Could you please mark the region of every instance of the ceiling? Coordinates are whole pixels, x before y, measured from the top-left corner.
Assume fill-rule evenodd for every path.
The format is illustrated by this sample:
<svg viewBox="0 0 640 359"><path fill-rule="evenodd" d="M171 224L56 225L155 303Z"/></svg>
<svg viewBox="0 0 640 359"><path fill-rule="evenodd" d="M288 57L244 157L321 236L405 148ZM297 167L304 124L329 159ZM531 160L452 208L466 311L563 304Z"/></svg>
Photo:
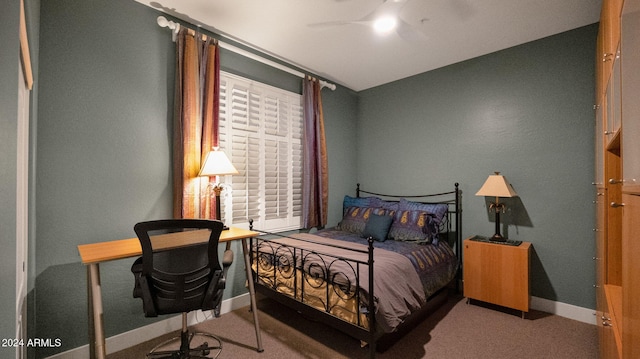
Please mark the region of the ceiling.
<svg viewBox="0 0 640 359"><path fill-rule="evenodd" d="M160 0L156 1L134 0L141 3L249 46L341 85L357 91L363 90L468 59L597 22L600 14L601 0L389 0L383 5L383 0ZM398 5L400 18L411 31L402 33L394 31L385 35L377 35L368 22L348 22L363 19L381 6L385 8Z"/></svg>

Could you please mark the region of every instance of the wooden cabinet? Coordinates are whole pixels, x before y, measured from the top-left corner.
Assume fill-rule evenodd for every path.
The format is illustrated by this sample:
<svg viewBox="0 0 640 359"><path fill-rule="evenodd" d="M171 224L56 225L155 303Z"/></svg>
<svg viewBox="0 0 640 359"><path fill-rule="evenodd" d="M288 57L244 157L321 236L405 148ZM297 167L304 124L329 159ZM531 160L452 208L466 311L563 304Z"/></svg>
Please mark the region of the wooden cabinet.
<svg viewBox="0 0 640 359"><path fill-rule="evenodd" d="M640 101L640 49L640 0L604 0L597 44L596 67L596 167L595 172L597 225L596 230L596 307L600 345L600 358L640 358L640 276L640 193Z"/></svg>
<svg viewBox="0 0 640 359"><path fill-rule="evenodd" d="M465 297L519 310L523 312L529 312L530 292L529 270L530 266L530 243L524 242L518 246L492 243L465 239L463 246L463 271L464 293Z"/></svg>

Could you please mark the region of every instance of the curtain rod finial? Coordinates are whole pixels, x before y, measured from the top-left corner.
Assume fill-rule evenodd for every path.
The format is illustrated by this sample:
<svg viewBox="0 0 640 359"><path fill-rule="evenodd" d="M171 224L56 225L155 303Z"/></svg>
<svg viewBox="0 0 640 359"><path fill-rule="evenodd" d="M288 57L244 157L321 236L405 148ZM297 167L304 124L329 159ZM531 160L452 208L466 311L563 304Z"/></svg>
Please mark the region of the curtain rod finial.
<svg viewBox="0 0 640 359"><path fill-rule="evenodd" d="M180 28L179 24L173 21L168 20L166 17L162 16L158 16L157 20L157 24L161 27L167 27L172 30L172 38L174 42L176 41L176 37L178 33Z"/></svg>

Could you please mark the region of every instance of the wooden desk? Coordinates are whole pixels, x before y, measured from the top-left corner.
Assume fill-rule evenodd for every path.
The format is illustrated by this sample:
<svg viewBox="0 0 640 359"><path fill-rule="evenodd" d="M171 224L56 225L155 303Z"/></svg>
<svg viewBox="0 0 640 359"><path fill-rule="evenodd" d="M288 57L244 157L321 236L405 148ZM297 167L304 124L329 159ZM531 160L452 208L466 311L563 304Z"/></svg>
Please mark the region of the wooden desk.
<svg viewBox="0 0 640 359"><path fill-rule="evenodd" d="M87 265L87 281L88 297L91 358L106 359L106 349L103 325L103 314L99 268L99 263L115 260L141 256L142 251L138 237L133 238L79 245L78 250L83 264ZM259 236L258 232L233 227L222 232L219 242L229 245L231 241L241 240L244 259L255 328L258 353L263 351L258 319L254 285L249 254L247 239ZM182 234L178 241L173 234L170 242L166 241L160 245L165 249L169 249L196 244L206 243L208 239L208 233L197 232Z"/></svg>

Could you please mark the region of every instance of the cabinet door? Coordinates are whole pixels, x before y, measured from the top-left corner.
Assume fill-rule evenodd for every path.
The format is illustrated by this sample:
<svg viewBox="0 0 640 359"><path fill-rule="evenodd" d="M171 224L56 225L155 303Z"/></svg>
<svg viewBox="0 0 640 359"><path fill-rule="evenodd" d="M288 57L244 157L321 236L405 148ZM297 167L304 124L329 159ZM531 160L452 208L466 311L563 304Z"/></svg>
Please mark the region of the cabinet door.
<svg viewBox="0 0 640 359"><path fill-rule="evenodd" d="M603 77L604 84L608 81L613 65L613 61L620 38L620 14L623 0L604 0L603 3L600 20L600 26L602 29L602 45Z"/></svg>
<svg viewBox="0 0 640 359"><path fill-rule="evenodd" d="M595 177L594 184L597 186L603 186L605 181L604 168L604 153L605 155L604 139L605 135L604 134L605 130L604 125L604 111L603 104L596 105L596 114L595 137Z"/></svg>
<svg viewBox="0 0 640 359"><path fill-rule="evenodd" d="M605 310L596 312L597 317L596 321L600 345L599 346L599 358L606 359L618 359L620 358L613 329L611 325L611 315L608 310L608 305L606 302L606 296L602 296L605 298L605 302L603 303Z"/></svg>
<svg viewBox="0 0 640 359"><path fill-rule="evenodd" d="M605 65L603 60L604 56L604 30L603 26L599 26L599 31L597 36L596 51L596 61L595 59L596 67L595 71L596 73L596 94L595 98L597 104L599 102L604 93L604 69Z"/></svg>
<svg viewBox="0 0 640 359"><path fill-rule="evenodd" d="M612 87L611 91L612 101L611 115L613 116L612 121L612 131L617 132L621 127L621 57L621 51L618 45L614 58L613 66L611 76Z"/></svg>
<svg viewBox="0 0 640 359"><path fill-rule="evenodd" d="M597 311L602 312L607 311L607 306L604 293L604 286L606 283L607 274L606 270L607 266L607 245L606 241L607 237L607 216L606 212L608 204L606 202L606 188L598 188L596 197L597 217L595 232L596 232L596 255L595 259L596 269L596 299Z"/></svg>
<svg viewBox="0 0 640 359"><path fill-rule="evenodd" d="M623 358L640 358L640 306L638 302L640 295L640 222L640 195L636 195L623 193L622 198L624 205L623 209L622 232L622 244L623 248L622 259L622 284L623 288L622 301L622 332L623 354Z"/></svg>
<svg viewBox="0 0 640 359"><path fill-rule="evenodd" d="M613 57L613 64L610 76L608 80L605 94L606 112L605 120L606 126L607 144L614 139L621 127L621 58L621 51L618 49Z"/></svg>
<svg viewBox="0 0 640 359"><path fill-rule="evenodd" d="M621 43L621 84L622 110L623 172L624 186L635 186L634 192L639 193L640 181L640 104L639 100L640 94L640 0L626 0L624 6L621 28L622 32Z"/></svg>
<svg viewBox="0 0 640 359"><path fill-rule="evenodd" d="M598 331L600 358L608 358L608 353L610 350L609 344L612 342L611 338L611 328L607 328L608 308L604 287L605 286L606 270L606 197L605 188L598 188L596 196L597 214L597 219L595 231L596 235L596 254L595 258L596 272L596 321Z"/></svg>
<svg viewBox="0 0 640 359"><path fill-rule="evenodd" d="M465 240L464 245L463 267L464 293L466 297L523 311L528 313L530 296L529 289L529 255L530 243L525 242L516 247L507 245Z"/></svg>

